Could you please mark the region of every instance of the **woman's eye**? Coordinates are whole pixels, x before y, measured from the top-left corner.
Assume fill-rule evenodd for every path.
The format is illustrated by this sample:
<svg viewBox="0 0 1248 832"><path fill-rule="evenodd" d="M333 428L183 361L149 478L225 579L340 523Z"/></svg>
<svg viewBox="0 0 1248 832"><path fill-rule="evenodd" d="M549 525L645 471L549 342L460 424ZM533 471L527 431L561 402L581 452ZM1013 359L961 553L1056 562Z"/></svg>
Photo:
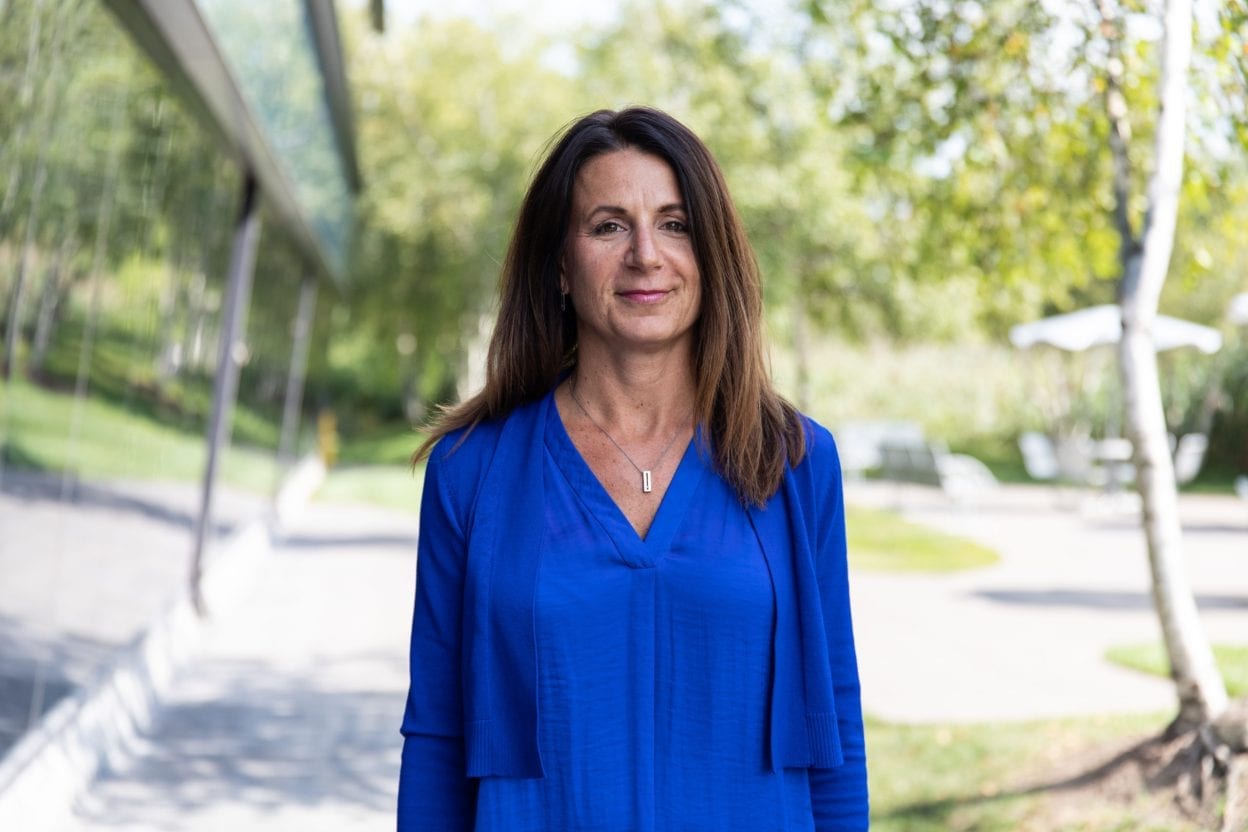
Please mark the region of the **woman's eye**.
<svg viewBox="0 0 1248 832"><path fill-rule="evenodd" d="M607 220L595 226L593 230L595 234L600 235L614 233L623 230L623 226L618 222L614 220Z"/></svg>
<svg viewBox="0 0 1248 832"><path fill-rule="evenodd" d="M662 228L667 231L678 233L687 233L688 229L686 224L684 222L676 220L669 220L663 224Z"/></svg>

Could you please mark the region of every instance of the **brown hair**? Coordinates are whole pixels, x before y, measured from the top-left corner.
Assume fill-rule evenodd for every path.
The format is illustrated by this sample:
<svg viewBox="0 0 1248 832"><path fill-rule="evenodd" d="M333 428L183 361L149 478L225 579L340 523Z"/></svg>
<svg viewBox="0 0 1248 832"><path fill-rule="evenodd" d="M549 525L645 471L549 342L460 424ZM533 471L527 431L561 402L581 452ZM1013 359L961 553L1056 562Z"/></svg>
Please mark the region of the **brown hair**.
<svg viewBox="0 0 1248 832"><path fill-rule="evenodd" d="M763 358L761 285L757 263L717 163L700 139L672 116L651 108L634 107L618 111L600 110L578 120L565 130L538 171L524 199L502 271L500 309L489 347L485 388L468 400L442 410L429 426L430 436L413 455L414 464L424 458L440 438L460 428L471 430L482 421L503 418L515 408L544 396L576 362L576 320L572 308L561 311L560 264L570 219L573 189L579 169L592 157L630 147L665 159L675 174L686 205L691 238L702 281L702 303L694 341L695 417L706 427L715 465L744 503L761 505L779 490L786 461L795 466L807 452L801 416L774 389Z"/></svg>

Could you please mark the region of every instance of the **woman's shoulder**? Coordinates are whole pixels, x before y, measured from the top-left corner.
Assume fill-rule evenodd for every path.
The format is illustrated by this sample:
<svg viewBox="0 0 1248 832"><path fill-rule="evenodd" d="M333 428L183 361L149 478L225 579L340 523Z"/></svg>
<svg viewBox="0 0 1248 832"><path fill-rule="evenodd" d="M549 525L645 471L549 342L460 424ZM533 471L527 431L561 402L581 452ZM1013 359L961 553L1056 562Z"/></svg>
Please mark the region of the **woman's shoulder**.
<svg viewBox="0 0 1248 832"><path fill-rule="evenodd" d="M476 424L453 429L439 439L429 454L428 465L444 479L477 481L488 467L498 443L504 420L484 420Z"/></svg>
<svg viewBox="0 0 1248 832"><path fill-rule="evenodd" d="M431 472L452 486L466 486L475 488L488 470L502 443L516 444L524 430L507 430L508 425L518 428L533 424L540 416L543 399L516 406L504 416L494 419L483 419L477 423L450 430L438 440L429 455L428 464Z"/></svg>
<svg viewBox="0 0 1248 832"><path fill-rule="evenodd" d="M483 483L487 480L490 470L504 445L514 448L526 431L508 429L509 424L518 429L533 424L533 419L541 412L538 403L529 403L515 408L505 416L495 419L484 419L474 424L450 430L437 441L428 457L426 475L426 491L432 485L454 508L465 523L470 523Z"/></svg>
<svg viewBox="0 0 1248 832"><path fill-rule="evenodd" d="M816 488L823 488L834 484L840 480L841 470L838 450L832 432L809 415L799 412L798 416L803 428L805 439L805 453L800 463L794 468L794 473L809 479Z"/></svg>
<svg viewBox="0 0 1248 832"><path fill-rule="evenodd" d="M798 412L798 417L803 427L806 444L806 454L803 459L803 463L809 462L813 465L835 464L839 468L839 459L835 440L831 431L808 414Z"/></svg>

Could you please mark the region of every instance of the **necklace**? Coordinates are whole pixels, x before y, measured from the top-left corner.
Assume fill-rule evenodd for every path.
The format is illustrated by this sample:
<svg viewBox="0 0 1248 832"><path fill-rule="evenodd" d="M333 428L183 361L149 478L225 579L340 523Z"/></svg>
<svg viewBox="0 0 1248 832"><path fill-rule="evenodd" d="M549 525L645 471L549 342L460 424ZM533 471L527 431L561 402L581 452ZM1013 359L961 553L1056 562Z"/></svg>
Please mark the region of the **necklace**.
<svg viewBox="0 0 1248 832"><path fill-rule="evenodd" d="M643 493L652 493L652 468L657 466L664 458L684 429L684 422L676 431L650 467L646 469L641 469L624 448L613 438L609 432L592 417L582 403L576 391L575 376L569 388L573 399L577 406L590 422L615 446L634 469L641 475Z"/></svg>

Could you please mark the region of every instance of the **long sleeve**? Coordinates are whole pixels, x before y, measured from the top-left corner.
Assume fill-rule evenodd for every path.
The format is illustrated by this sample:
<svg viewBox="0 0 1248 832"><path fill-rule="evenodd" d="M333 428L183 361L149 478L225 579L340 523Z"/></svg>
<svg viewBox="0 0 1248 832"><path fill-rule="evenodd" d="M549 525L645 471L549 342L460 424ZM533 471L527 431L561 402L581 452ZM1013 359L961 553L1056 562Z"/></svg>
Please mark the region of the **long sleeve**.
<svg viewBox="0 0 1248 832"><path fill-rule="evenodd" d="M817 428L809 453L819 456L817 479L819 499L815 559L824 617L840 737L844 762L841 766L829 769L811 769L809 773L816 827L821 832L847 832L867 829L869 825L869 806L861 699L850 607L844 501L839 461L831 435Z"/></svg>
<svg viewBox="0 0 1248 832"><path fill-rule="evenodd" d="M404 739L399 783L397 825L399 832L460 832L471 827L472 805L476 782L466 777L461 663L463 588L466 541L464 521L445 485L444 442L434 450L427 467L420 516L416 593L410 653L410 687L401 729Z"/></svg>

